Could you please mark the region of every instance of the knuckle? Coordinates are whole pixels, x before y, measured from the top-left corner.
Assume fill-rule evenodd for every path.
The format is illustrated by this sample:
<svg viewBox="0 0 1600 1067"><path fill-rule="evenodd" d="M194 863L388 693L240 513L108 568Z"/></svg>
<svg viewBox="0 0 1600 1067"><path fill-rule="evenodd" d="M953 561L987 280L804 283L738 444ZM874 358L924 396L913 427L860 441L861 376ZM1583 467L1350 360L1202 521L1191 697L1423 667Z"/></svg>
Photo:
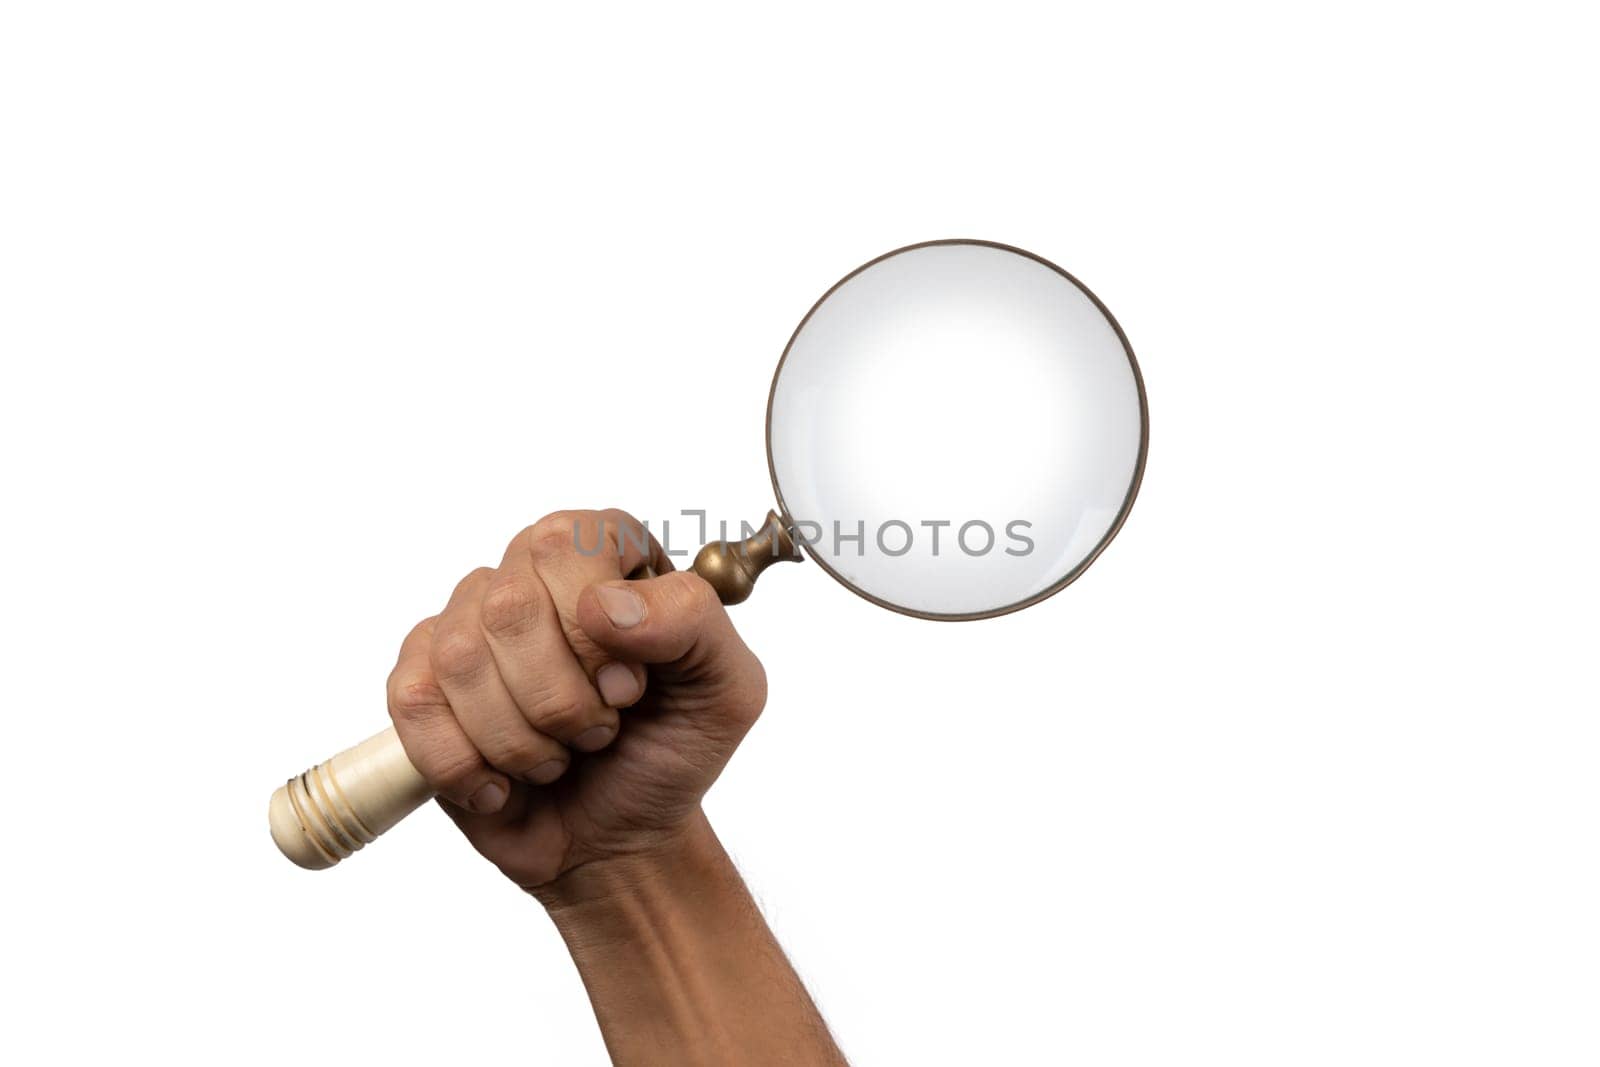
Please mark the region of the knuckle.
<svg viewBox="0 0 1600 1067"><path fill-rule="evenodd" d="M571 554L579 534L573 520L560 518L570 513L557 513L541 520L528 529L526 539L530 554L536 560L545 560Z"/></svg>
<svg viewBox="0 0 1600 1067"><path fill-rule="evenodd" d="M481 620L485 630L495 635L508 635L523 632L533 623L542 607L543 600L537 579L527 575L502 575L494 580L485 595L481 610Z"/></svg>
<svg viewBox="0 0 1600 1067"><path fill-rule="evenodd" d="M448 707L448 702L442 690L429 676L410 675L393 680L390 704L396 718L408 722L412 722Z"/></svg>
<svg viewBox="0 0 1600 1067"><path fill-rule="evenodd" d="M552 758L552 746L541 738L529 731L509 729L495 732L481 739L482 756L492 767L518 778L526 777L533 769L540 766Z"/></svg>
<svg viewBox="0 0 1600 1067"><path fill-rule="evenodd" d="M580 731L598 717L601 707L597 701L575 694L556 694L537 704L528 717L536 730L554 736L570 736Z"/></svg>
<svg viewBox="0 0 1600 1067"><path fill-rule="evenodd" d="M562 509L546 514L534 523L531 529L536 532L541 532L549 530L570 531L573 522L586 513L576 509Z"/></svg>
<svg viewBox="0 0 1600 1067"><path fill-rule="evenodd" d="M605 514L592 511L570 510L556 512L546 516L530 527L527 533L529 549L534 559L538 560L577 554L588 556L615 557L618 553L616 542L616 521L608 522Z"/></svg>
<svg viewBox="0 0 1600 1067"><path fill-rule="evenodd" d="M619 508L611 508L599 513L598 519L603 525L608 549L614 549L620 557L624 542L635 546L647 556L655 540L647 525L629 512ZM592 539L586 543L592 544Z"/></svg>
<svg viewBox="0 0 1600 1067"><path fill-rule="evenodd" d="M533 541L537 535L538 525L534 524L523 527L511 538L507 545L505 556L510 557L516 555L528 556Z"/></svg>
<svg viewBox="0 0 1600 1067"><path fill-rule="evenodd" d="M467 746L453 747L448 749L433 751L423 759L418 767L425 779L436 791L447 794L460 792L476 778L482 767L482 760L476 751Z"/></svg>
<svg viewBox="0 0 1600 1067"><path fill-rule="evenodd" d="M437 686L427 680L400 682L391 698L391 715L411 763L434 790L448 795L459 792L476 777L482 768L482 760L475 748L461 736L452 737L450 729L442 729L436 717L441 712L448 714L449 708Z"/></svg>
<svg viewBox="0 0 1600 1067"><path fill-rule="evenodd" d="M475 676L486 666L490 654L486 643L480 634L462 627L453 627L436 633L429 657L440 678L459 679Z"/></svg>
<svg viewBox="0 0 1600 1067"><path fill-rule="evenodd" d="M479 567L471 571L458 582L453 592L453 596L458 596L475 584L483 580L493 573L493 569L488 567Z"/></svg>
<svg viewBox="0 0 1600 1067"><path fill-rule="evenodd" d="M643 525L640 520L629 511L618 507L606 508L597 514L611 523L621 527L630 527L637 528Z"/></svg>
<svg viewBox="0 0 1600 1067"><path fill-rule="evenodd" d="M580 523L586 513L574 510L562 510L547 514L535 522L528 530L529 534L536 539L551 534L564 534L570 537L575 523Z"/></svg>

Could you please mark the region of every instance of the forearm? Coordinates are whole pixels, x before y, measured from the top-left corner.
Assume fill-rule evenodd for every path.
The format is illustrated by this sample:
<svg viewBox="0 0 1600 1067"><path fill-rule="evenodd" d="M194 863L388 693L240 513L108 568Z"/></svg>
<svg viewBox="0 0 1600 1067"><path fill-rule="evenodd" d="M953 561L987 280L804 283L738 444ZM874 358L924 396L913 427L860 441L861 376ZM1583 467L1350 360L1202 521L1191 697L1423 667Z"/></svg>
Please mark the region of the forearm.
<svg viewBox="0 0 1600 1067"><path fill-rule="evenodd" d="M619 1065L724 1064L841 1064L845 1063L812 1001L777 944L734 867L703 816L699 815L673 847L650 855L587 864L572 871L540 895L567 944L583 978L613 1061Z"/></svg>

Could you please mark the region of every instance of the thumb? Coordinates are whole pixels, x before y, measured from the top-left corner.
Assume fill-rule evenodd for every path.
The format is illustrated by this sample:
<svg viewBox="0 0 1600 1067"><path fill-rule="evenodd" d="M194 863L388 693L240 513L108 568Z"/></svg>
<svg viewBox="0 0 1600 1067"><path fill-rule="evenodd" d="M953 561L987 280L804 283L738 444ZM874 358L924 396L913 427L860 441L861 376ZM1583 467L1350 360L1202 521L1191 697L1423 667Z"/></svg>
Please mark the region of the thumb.
<svg viewBox="0 0 1600 1067"><path fill-rule="evenodd" d="M698 681L757 686L764 702L765 680L759 662L742 641L711 585L690 570L634 581L614 580L591 585L582 592L577 603L577 621L586 634L604 650L619 660L654 665L653 676L669 680Z"/></svg>

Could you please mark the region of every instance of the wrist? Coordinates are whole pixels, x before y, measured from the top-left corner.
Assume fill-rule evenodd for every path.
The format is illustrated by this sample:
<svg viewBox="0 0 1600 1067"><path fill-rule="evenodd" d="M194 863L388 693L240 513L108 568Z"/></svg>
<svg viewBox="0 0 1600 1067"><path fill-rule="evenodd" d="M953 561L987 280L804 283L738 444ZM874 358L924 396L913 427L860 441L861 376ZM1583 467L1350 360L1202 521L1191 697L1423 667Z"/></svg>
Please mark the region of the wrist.
<svg viewBox="0 0 1600 1067"><path fill-rule="evenodd" d="M585 861L552 881L529 890L562 927L564 919L597 918L617 907L645 897L701 888L730 862L702 810L697 807L679 826L656 833L646 844L627 852Z"/></svg>

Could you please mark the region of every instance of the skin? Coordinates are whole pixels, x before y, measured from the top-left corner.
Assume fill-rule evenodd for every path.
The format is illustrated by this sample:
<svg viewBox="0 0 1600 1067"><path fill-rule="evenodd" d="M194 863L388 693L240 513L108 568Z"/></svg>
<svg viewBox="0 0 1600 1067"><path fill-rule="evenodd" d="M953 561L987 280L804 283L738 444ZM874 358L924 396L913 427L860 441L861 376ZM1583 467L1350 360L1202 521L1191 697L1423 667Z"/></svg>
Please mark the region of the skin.
<svg viewBox="0 0 1600 1067"><path fill-rule="evenodd" d="M462 579L441 613L418 624L405 639L387 689L390 714L412 762L441 796L441 804L476 849L546 908L573 955L615 1064L841 1064L845 1061L704 815L701 800L765 705L766 679L760 663L740 639L710 586L691 572L676 572L653 537L640 546L638 520L616 510L556 512L516 535L497 568L480 568ZM646 563L659 577L624 580Z"/></svg>

